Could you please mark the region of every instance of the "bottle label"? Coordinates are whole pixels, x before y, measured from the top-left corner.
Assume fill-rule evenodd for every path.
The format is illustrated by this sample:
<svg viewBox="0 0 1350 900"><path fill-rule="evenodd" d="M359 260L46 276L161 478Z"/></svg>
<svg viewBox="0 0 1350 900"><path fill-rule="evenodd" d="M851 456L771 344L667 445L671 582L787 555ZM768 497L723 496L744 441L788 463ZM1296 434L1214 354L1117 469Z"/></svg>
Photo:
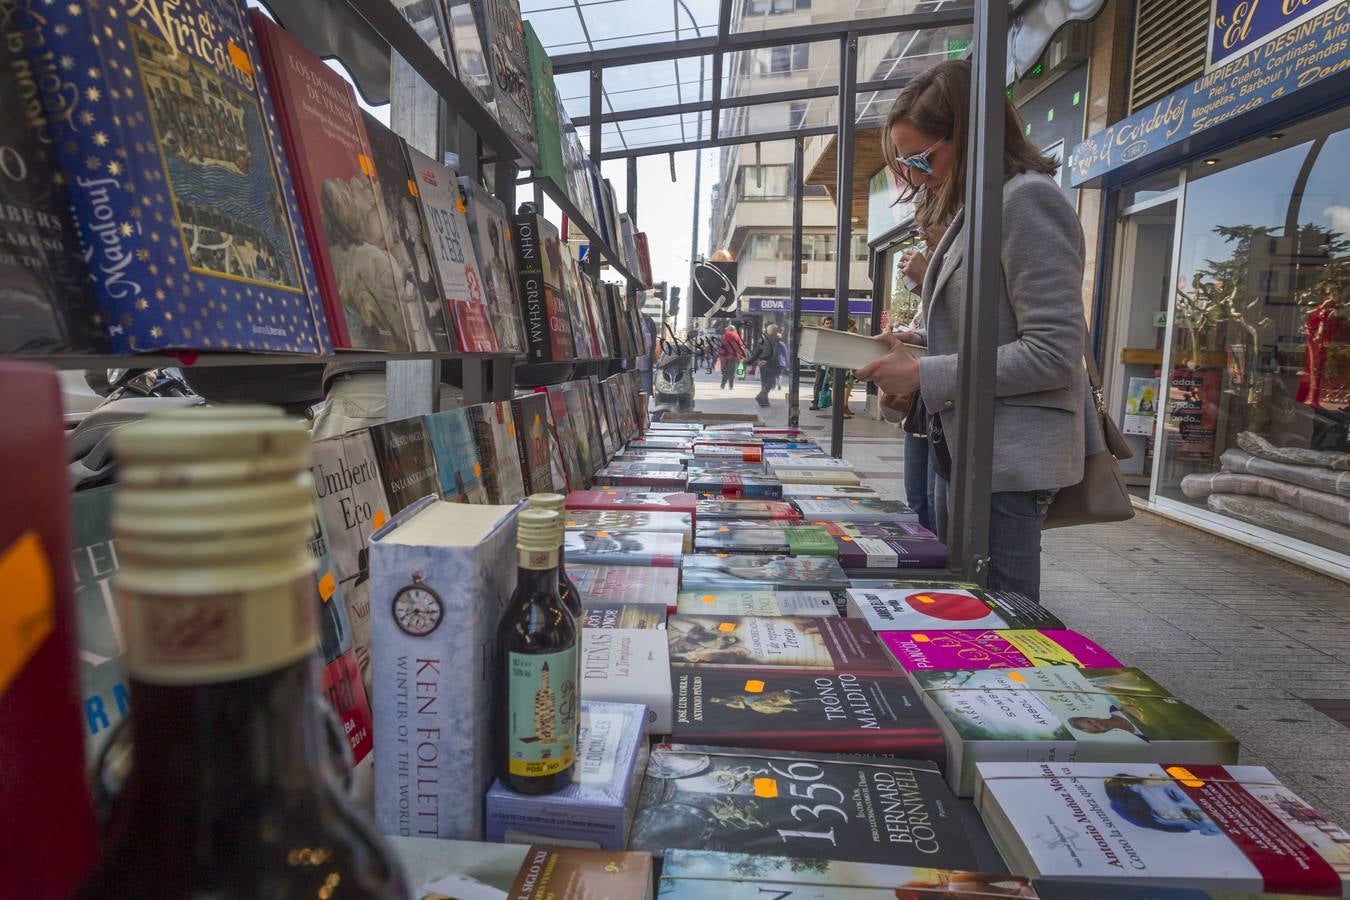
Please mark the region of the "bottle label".
<svg viewBox="0 0 1350 900"><path fill-rule="evenodd" d="M542 570L552 568L556 568L559 564L560 555L559 548L555 547L551 550L528 549L524 547L518 547L518 558L520 567L532 570Z"/></svg>
<svg viewBox="0 0 1350 900"><path fill-rule="evenodd" d="M566 770L573 765L577 732L577 652L575 646L564 650L543 654L509 653L508 734L509 772L513 775L532 777L549 776Z"/></svg>
<svg viewBox="0 0 1350 900"><path fill-rule="evenodd" d="M201 684L237 680L282 668L314 652L316 644L316 615L318 604L313 576L307 575L293 582L255 590L216 594L156 593L131 590L123 586L119 593L120 617L127 635L126 670L136 680L159 684Z"/></svg>

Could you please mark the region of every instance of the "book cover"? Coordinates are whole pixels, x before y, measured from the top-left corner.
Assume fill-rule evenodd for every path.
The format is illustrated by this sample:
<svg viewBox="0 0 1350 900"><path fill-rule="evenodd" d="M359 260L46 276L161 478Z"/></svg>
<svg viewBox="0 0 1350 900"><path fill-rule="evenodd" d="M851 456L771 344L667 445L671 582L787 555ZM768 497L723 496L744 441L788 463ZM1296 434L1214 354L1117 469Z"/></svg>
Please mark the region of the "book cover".
<svg viewBox="0 0 1350 900"><path fill-rule="evenodd" d="M588 510L572 509L567 511L565 526L566 530L625 532L629 531L670 533L680 536L684 552L691 550L692 516L685 513L672 513L629 510Z"/></svg>
<svg viewBox="0 0 1350 900"><path fill-rule="evenodd" d="M418 187L409 168L403 140L363 109L362 117L369 140L376 182L379 190L387 240L385 246L391 257L394 279L408 334L410 349L424 352L447 351L457 346L449 325L443 295L430 244L431 234L418 201Z"/></svg>
<svg viewBox="0 0 1350 900"><path fill-rule="evenodd" d="M803 326L800 334L799 360L819 366L853 369L859 369L886 355L888 350L886 345L866 335L851 333L835 329L812 326Z"/></svg>
<svg viewBox="0 0 1350 900"><path fill-rule="evenodd" d="M696 520L721 519L748 519L797 520L802 518L801 512L791 503L781 501L746 499L716 498L718 499L702 499L697 502Z"/></svg>
<svg viewBox="0 0 1350 900"><path fill-rule="evenodd" d="M688 477L687 489L691 492L735 499L781 499L783 485L778 479L768 476L749 474L697 474L691 473Z"/></svg>
<svg viewBox="0 0 1350 900"><path fill-rule="evenodd" d="M713 519L705 521L695 528L694 547L697 553L706 554L719 552L785 554L789 552L788 525L770 520L750 519L746 520Z"/></svg>
<svg viewBox="0 0 1350 900"><path fill-rule="evenodd" d="M838 617L839 613L831 593L827 591L725 590L693 591L680 591L677 598L676 611L681 614L725 616L750 616L767 617L788 616L811 617Z"/></svg>
<svg viewBox="0 0 1350 900"><path fill-rule="evenodd" d="M0 129L5 135L5 177L0 179L0 209L8 211L0 220L0 338L0 354L108 353L108 346L100 312L83 261L83 250L57 157L51 145L51 126L41 102L26 102L39 92L33 61L44 53L45 38L38 26L38 14L13 3L7 4L0 46Z"/></svg>
<svg viewBox="0 0 1350 900"><path fill-rule="evenodd" d="M632 898L636 900L648 900L652 895L652 859L648 854L566 847L532 846L508 896L517 900L591 900L595 898Z"/></svg>
<svg viewBox="0 0 1350 900"><path fill-rule="evenodd" d="M570 246L560 242L559 246L560 252L559 262L562 270L563 294L566 305L567 315L573 334L577 358L582 359L595 359L601 356L600 344L586 307L586 299L583 294L582 281L576 257L573 254Z"/></svg>
<svg viewBox="0 0 1350 900"><path fill-rule="evenodd" d="M578 263L578 275L582 291L583 305L597 344L598 353L601 358L613 357L618 355L610 336L600 297L600 291L596 280ZM589 376L594 379L599 376Z"/></svg>
<svg viewBox="0 0 1350 900"><path fill-rule="evenodd" d="M1051 665L1071 665L1083 668L1118 668L1126 665L1086 636L1067 630L1008 629L1000 630L889 631L879 632L878 636L904 670L951 670L1029 667Z"/></svg>
<svg viewBox="0 0 1350 900"><path fill-rule="evenodd" d="M848 588L848 578L835 559L828 557L790 557L779 555L736 555L720 554L693 554L685 557L683 565L683 584L686 589L704 589L723 588L828 590Z"/></svg>
<svg viewBox="0 0 1350 900"><path fill-rule="evenodd" d="M1260 766L1121 762L981 763L976 802L1001 853L1018 873L1053 881L1075 879L1106 884L1133 884L1161 888L1192 888L1203 891L1261 891L1350 896L1350 834ZM1174 893L1159 891L1148 895L1170 899ZM1120 895L1104 892L1101 896L1111 900Z"/></svg>
<svg viewBox="0 0 1350 900"><path fill-rule="evenodd" d="M625 388L623 382L619 376L612 376L603 382L606 392L606 397L611 406L615 409L620 428L620 438L625 444L638 437L639 429L637 420L633 413L632 405L624 394Z"/></svg>
<svg viewBox="0 0 1350 900"><path fill-rule="evenodd" d="M318 607L318 655L323 665L320 676L320 687L339 723L351 750L354 763L361 763L373 748L373 722L367 692L355 646L347 604L329 549L329 541L316 505L313 537L308 548L315 561L316 600Z"/></svg>
<svg viewBox="0 0 1350 900"><path fill-rule="evenodd" d="M422 417L387 421L369 429L391 513L397 513L425 496L440 497L439 480L434 451Z"/></svg>
<svg viewBox="0 0 1350 900"><path fill-rule="evenodd" d="M563 385L556 384L547 386L545 392L547 397L555 439L562 456L562 462L568 485L575 490L589 487L591 483L590 453L584 420L580 416L574 417Z"/></svg>
<svg viewBox="0 0 1350 900"><path fill-rule="evenodd" d="M472 426L465 408L454 408L425 416L426 428L436 462L441 496L448 501L483 504L488 502L482 476L483 471Z"/></svg>
<svg viewBox="0 0 1350 900"><path fill-rule="evenodd" d="M594 491L574 490L567 495L566 505L567 509L626 510L681 513L693 515L697 506L702 506L702 501L697 501L691 493L661 493L607 489Z"/></svg>
<svg viewBox="0 0 1350 900"><path fill-rule="evenodd" d="M639 266L638 273L645 284L655 284L653 279L648 238L645 231L637 231L635 237L637 247Z"/></svg>
<svg viewBox="0 0 1350 900"><path fill-rule="evenodd" d="M934 763L788 751L744 750L684 744L660 744L653 748L630 838L630 849L662 854L674 848L791 855L814 859L975 869L976 858L953 797ZM802 805L808 802L816 812L803 812Z"/></svg>
<svg viewBox="0 0 1350 900"><path fill-rule="evenodd" d="M515 436L515 427L508 403L500 401L490 401L486 403L466 408L466 414L473 432L483 474L483 481L489 503L504 505L514 504L524 498L525 494Z"/></svg>
<svg viewBox="0 0 1350 900"><path fill-rule="evenodd" d="M855 539L866 538L923 539L937 541L936 535L916 522L907 520L871 522L839 521L809 519L810 523L824 528L832 536L837 538L847 536Z"/></svg>
<svg viewBox="0 0 1350 900"><path fill-rule="evenodd" d="M550 59L530 21L524 21L523 37L529 69L529 84L539 159L538 175L550 179L561 191L568 192L568 179L564 167L561 132L558 117L559 103Z"/></svg>
<svg viewBox="0 0 1350 900"><path fill-rule="evenodd" d="M583 606L617 603L658 606L663 609L674 610L679 586L679 570L675 568L656 568L579 564L568 564L568 573L581 596Z"/></svg>
<svg viewBox="0 0 1350 900"><path fill-rule="evenodd" d="M600 441L599 429L594 416L594 411L589 402L589 389L585 381L565 382L561 387L579 444L578 451L579 460L586 474L590 475L604 466L606 462L604 451Z"/></svg>
<svg viewBox="0 0 1350 900"><path fill-rule="evenodd" d="M903 501L866 498L867 497L819 499L798 497L794 501L803 517L811 521L822 520L841 522L917 522L917 516Z"/></svg>
<svg viewBox="0 0 1350 900"><path fill-rule="evenodd" d="M894 663L882 645L863 623L837 617L818 618L698 615L676 614L667 621L671 665L679 666L709 665L742 667L768 666L810 669L869 671L894 671Z"/></svg>
<svg viewBox="0 0 1350 900"><path fill-rule="evenodd" d="M614 629L582 629L580 695L583 701L599 701L641 704L647 708L646 733L665 734L671 727L672 713L669 654L666 631L661 629Z"/></svg>
<svg viewBox="0 0 1350 900"><path fill-rule="evenodd" d="M42 6L12 3L6 43L28 59L21 69L4 73L23 100L17 110L30 124L45 109L45 129L38 138L61 169L48 184L65 195L75 217L86 276L100 311L90 323L100 327L113 354L175 348L324 353L332 349L297 201L273 114L273 95L285 90L264 81L256 47L241 4L189 1L175 8L172 22L153 4L115 2ZM210 21L211 29L183 34L179 23ZM78 288L68 300L85 310ZM5 177L14 178L14 158L8 159Z"/></svg>
<svg viewBox="0 0 1350 900"><path fill-rule="evenodd" d="M974 587L931 586L925 583L897 584L890 587L856 587L847 591L847 615L866 620L875 631L996 629L1025 628L1064 629L1064 624L1041 606L1018 594L1003 592L986 592Z"/></svg>
<svg viewBox="0 0 1350 900"><path fill-rule="evenodd" d="M487 817L486 837L488 841L516 843L552 842L569 845L614 850L625 849L648 754L645 707L635 704L582 701L580 706L577 763L573 770L572 783L554 793L534 796L518 794L497 780L486 795Z"/></svg>
<svg viewBox="0 0 1350 900"><path fill-rule="evenodd" d="M845 571L866 573L878 570L931 569L944 569L947 563L947 551L945 545L916 523L900 522L896 525L913 525L917 533L901 536L857 536L845 533L830 539L836 544L839 563Z"/></svg>
<svg viewBox="0 0 1350 900"><path fill-rule="evenodd" d="M491 320L481 272L473 251L473 243L465 214L467 208L460 191L456 173L415 148L405 144L408 165L413 174L419 205L428 227L433 262L437 270L442 294L461 352L497 352L500 348Z"/></svg>
<svg viewBox="0 0 1350 900"><path fill-rule="evenodd" d="M552 403L547 396L547 387L536 387L535 391L544 396L545 420L547 427L550 471L552 480L558 493L567 493L574 488L571 481L572 475L568 469L568 459L575 460L574 447L565 451L559 435L567 433L570 423L564 415L563 429L560 433L557 421L554 416ZM579 489L583 486L578 484L574 489Z"/></svg>
<svg viewBox="0 0 1350 900"><path fill-rule="evenodd" d="M490 321L501 352L519 353L527 350L517 295L519 285L509 219L505 207L480 184L470 176L460 176L458 183L466 202L466 218L481 278Z"/></svg>
<svg viewBox="0 0 1350 900"><path fill-rule="evenodd" d="M346 605L353 646L368 696L372 683L371 656L371 613L368 543L370 536L389 519L390 509L371 435L366 429L314 442L311 470L315 488L316 506L337 586Z"/></svg>
<svg viewBox="0 0 1350 900"><path fill-rule="evenodd" d="M602 449L602 460L610 460L619 449L618 442L615 438L616 427L612 419L612 414L605 401L603 390L598 376L590 375L585 379L588 395L588 403L600 432L600 442Z"/></svg>
<svg viewBox="0 0 1350 900"><path fill-rule="evenodd" d="M1160 378L1131 377L1129 381L1126 399L1125 413L1122 422L1121 433L1150 436L1154 434L1157 411L1157 402Z"/></svg>
<svg viewBox="0 0 1350 900"><path fill-rule="evenodd" d="M664 607L652 604L589 603L583 609L581 623L583 628L641 628L664 629L666 625L666 611Z"/></svg>
<svg viewBox="0 0 1350 900"><path fill-rule="evenodd" d="M677 465L668 465L638 461L615 461L595 472L594 480L597 485L614 486L632 486L649 488L653 490L684 490L686 486L685 470Z"/></svg>
<svg viewBox="0 0 1350 900"><path fill-rule="evenodd" d="M678 567L682 557L683 539L678 535L669 533L615 532L600 530L565 530L563 552L568 563L577 562L597 565L659 567Z"/></svg>
<svg viewBox="0 0 1350 900"><path fill-rule="evenodd" d="M826 529L814 524L808 525L789 525L785 530L788 541L789 555L796 556L825 556L838 557L840 553L839 545Z"/></svg>
<svg viewBox="0 0 1350 900"><path fill-rule="evenodd" d="M563 487L554 484L551 471L547 400L543 393L535 393L515 398L511 402L511 409L514 422L517 447L526 494L549 493Z"/></svg>
<svg viewBox="0 0 1350 900"><path fill-rule="evenodd" d="M370 546L373 616L375 755L383 763L375 768L375 822L382 832L396 835L480 840L484 829L483 804L464 800L483 797L493 777L491 714L497 623L515 585L515 507L458 505L428 498L403 511L372 536Z"/></svg>
<svg viewBox="0 0 1350 900"><path fill-rule="evenodd" d="M493 78L494 111L503 128L524 146L537 150L533 99L531 93L529 67L523 37L523 24L518 0L481 0L475 7L479 15L483 44L489 54L489 70Z"/></svg>
<svg viewBox="0 0 1350 900"><path fill-rule="evenodd" d="M747 475L766 477L766 470L762 462L748 462L743 460L725 459L694 459L681 452L671 450L670 455L674 455L684 461L690 477L740 476ZM660 450L645 450L640 448L629 452L638 455L655 456L664 455Z"/></svg>
<svg viewBox="0 0 1350 900"><path fill-rule="evenodd" d="M303 47L301 43L258 10L249 13L268 80L276 100L276 109L317 279L336 347L406 353L410 345L384 228L383 202L376 180L369 141L352 86Z"/></svg>
<svg viewBox="0 0 1350 900"><path fill-rule="evenodd" d="M786 486L791 484L808 485L814 488L826 486L842 486L857 487L862 485L861 479L853 470L800 468L784 466L771 466L769 471ZM813 490L808 496L815 496L820 492ZM799 495L793 499L800 499Z"/></svg>
<svg viewBox="0 0 1350 900"><path fill-rule="evenodd" d="M923 759L945 764L946 752L941 733L903 673L853 671L795 672L772 668L700 666L675 666L672 671L675 719L668 737L671 741L751 748L892 754L907 759Z"/></svg>
<svg viewBox="0 0 1350 900"><path fill-rule="evenodd" d="M583 349L575 334L575 321L567 288L567 273L565 258L570 259L570 251L564 247L556 227L540 217L539 238L545 296L548 301L550 337L553 361L571 361L583 355Z"/></svg>
<svg viewBox="0 0 1350 900"><path fill-rule="evenodd" d="M121 663L123 644L112 581L120 567L120 559L112 528L112 516L116 487L109 486L75 492L72 497L74 596L77 628L81 707L87 758L93 760L118 723L128 714L129 694Z"/></svg>
<svg viewBox="0 0 1350 900"><path fill-rule="evenodd" d="M474 7L477 0L443 0L445 15L449 28L455 63L454 67L455 75L470 91L481 105L496 116L497 112L490 58L484 47Z"/></svg>
<svg viewBox="0 0 1350 900"><path fill-rule="evenodd" d="M1032 668L943 671L912 670L910 677L948 739L948 780L959 795L968 796L975 790L975 763L990 761L1167 761L1183 763L1236 763L1239 742L1218 724L1174 696L1136 668L1081 669L1070 665L1050 665Z"/></svg>

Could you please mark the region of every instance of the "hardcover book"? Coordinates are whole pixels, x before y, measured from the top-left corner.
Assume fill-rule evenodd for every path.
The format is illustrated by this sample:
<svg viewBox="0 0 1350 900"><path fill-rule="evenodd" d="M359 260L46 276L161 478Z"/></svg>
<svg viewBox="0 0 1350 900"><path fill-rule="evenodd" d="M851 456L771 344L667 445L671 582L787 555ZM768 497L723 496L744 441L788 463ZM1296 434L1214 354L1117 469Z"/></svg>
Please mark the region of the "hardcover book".
<svg viewBox="0 0 1350 900"><path fill-rule="evenodd" d="M521 143L533 150L537 149L533 100L531 94L529 67L523 37L523 25L518 0L480 0L473 5L480 19L481 36L489 58L489 70L493 77L494 113L504 129Z"/></svg>
<svg viewBox="0 0 1350 900"><path fill-rule="evenodd" d="M784 466L770 467L772 474L786 486L794 484L816 487L829 486L846 486L857 487L862 485L861 479L855 472L847 470L799 468ZM813 490L810 496L815 496L818 492Z"/></svg>
<svg viewBox="0 0 1350 900"><path fill-rule="evenodd" d="M450 32L455 61L455 75L470 91L482 106L496 115L496 109L490 58L484 47L474 8L475 3L480 0L444 0L445 15Z"/></svg>
<svg viewBox="0 0 1350 900"><path fill-rule="evenodd" d="M670 730L672 719L670 664L666 630L659 629L615 629L583 629L581 639L581 664L580 695L583 701L600 701L640 704L647 708L646 733L663 734Z"/></svg>
<svg viewBox="0 0 1350 900"><path fill-rule="evenodd" d="M746 520L712 519L699 526L695 534L695 549L701 553L728 552L786 554L796 556L836 556L838 551L834 539L821 527L752 519Z"/></svg>
<svg viewBox="0 0 1350 900"><path fill-rule="evenodd" d="M590 465L589 450L584 419L573 417L563 385L549 385L545 390L551 415L550 419L556 442L562 457L562 462L568 485L574 490L589 487L591 483L590 475L593 470Z"/></svg>
<svg viewBox="0 0 1350 900"><path fill-rule="evenodd" d="M567 847L532 846L508 895L512 900L592 900L596 898L631 898L635 900L649 900L653 896L652 879L652 859L648 854Z"/></svg>
<svg viewBox="0 0 1350 900"><path fill-rule="evenodd" d="M1150 886L1149 898L1191 897L1164 888L1192 888L1202 891L1265 891L1350 897L1350 834L1283 784L1265 767L1241 765L1061 761L1050 763L980 763L976 803L999 850L1016 873L1053 882L1071 878L1105 885L1130 884ZM1120 895L1103 891L1100 896L1113 900ZM1074 897L1097 897L1096 893L1080 893Z"/></svg>
<svg viewBox="0 0 1350 900"><path fill-rule="evenodd" d="M483 475L483 481L489 504L508 505L519 502L525 495L515 437L515 427L507 402L491 401L464 409L475 439Z"/></svg>
<svg viewBox="0 0 1350 900"><path fill-rule="evenodd" d="M576 258L567 244L560 241L558 262L562 272L563 295L566 306L568 320L571 326L578 359L596 359L602 355L599 339L593 328L593 323L587 309L586 299L583 293L582 280Z"/></svg>
<svg viewBox="0 0 1350 900"><path fill-rule="evenodd" d="M672 671L675 718L669 740L722 746L882 754L945 763L947 756L940 731L903 674L888 672L795 672L772 668L700 666L675 666Z"/></svg>
<svg viewBox="0 0 1350 900"><path fill-rule="evenodd" d="M382 200L381 209L385 217L386 248L390 255L398 297L407 329L410 347L414 351L447 351L457 346L455 337L451 332L443 295L430 244L431 234L418 201L416 182L409 168L403 140L367 112L361 111L369 141L377 186Z"/></svg>
<svg viewBox="0 0 1350 900"><path fill-rule="evenodd" d="M559 106L551 61L531 23L525 20L523 37L529 69L529 82L539 160L538 174L552 181L558 189L568 193L568 179L564 166L561 129L558 116Z"/></svg>
<svg viewBox="0 0 1350 900"><path fill-rule="evenodd" d="M493 777L491 711L498 621L515 585L515 507L458 505L428 498L404 510L371 537L371 572L373 604L375 755L385 762L375 768L375 819L381 831L394 835L481 840L484 825L482 804L463 800L484 795Z"/></svg>
<svg viewBox="0 0 1350 900"><path fill-rule="evenodd" d="M686 461L686 468L690 477L740 476L749 475L765 477L766 470L762 463L725 459L710 460L704 459L691 459L679 452L673 452L681 459ZM660 451L639 449L632 451L634 454L657 455Z"/></svg>
<svg viewBox="0 0 1350 900"><path fill-rule="evenodd" d="M643 462L619 462L615 461L595 472L594 480L597 485L642 487L654 490L684 490L686 486L686 475L684 469L676 465L668 465Z"/></svg>
<svg viewBox="0 0 1350 900"><path fill-rule="evenodd" d="M601 441L599 428L594 415L595 411L591 405L588 384L584 381L572 381L564 383L561 387L579 442L579 457L587 476L603 467L607 461Z"/></svg>
<svg viewBox="0 0 1350 900"><path fill-rule="evenodd" d="M1041 606L1018 594L1003 592L985 592L977 588L931 587L921 584L881 588L854 588L847 591L847 616L864 619L875 631L1025 629L1065 629L1064 623Z"/></svg>
<svg viewBox="0 0 1350 900"><path fill-rule="evenodd" d="M678 567L682 556L683 541L680 536L668 533L620 532L585 530L567 530L564 535L563 552L568 563L576 562L590 564L615 566Z"/></svg>
<svg viewBox="0 0 1350 900"><path fill-rule="evenodd" d="M813 617L837 617L839 613L833 598L829 591L721 590L705 591L681 591L677 598L676 611L681 614L725 616L750 616L767 617L788 616Z"/></svg>
<svg viewBox="0 0 1350 900"><path fill-rule="evenodd" d="M953 797L934 763L776 750L745 750L681 744L660 744L653 748L630 838L630 849L662 854L674 848L792 855L811 859L975 869L976 857ZM816 818L801 812L802 798L809 790L811 804L823 807Z"/></svg>
<svg viewBox="0 0 1350 900"><path fill-rule="evenodd" d="M537 493L551 493L566 486L554 484L551 471L550 435L546 394L534 393L512 399L511 406L521 470L527 495Z"/></svg>
<svg viewBox="0 0 1350 900"><path fill-rule="evenodd" d="M701 506L702 502L695 499L694 495L687 493L661 493L607 489L594 491L574 490L567 495L566 505L567 509L624 510L682 513L693 515L697 506Z"/></svg>
<svg viewBox="0 0 1350 900"><path fill-rule="evenodd" d="M490 321L501 352L524 353L526 346L517 293L519 285L509 219L505 207L480 184L470 176L460 176L458 183L466 202L466 218L481 278Z"/></svg>
<svg viewBox="0 0 1350 900"><path fill-rule="evenodd" d="M692 550L692 516L684 513L671 513L628 510L568 510L565 525L566 530L624 532L630 531L668 533L681 537L682 553Z"/></svg>
<svg viewBox="0 0 1350 900"><path fill-rule="evenodd" d="M752 519L797 520L802 518L801 514L793 504L781 501L719 498L717 499L705 499L697 501L696 521L712 519Z"/></svg>
<svg viewBox="0 0 1350 900"><path fill-rule="evenodd" d="M112 516L116 487L108 486L73 493L72 499L74 595L77 630L81 707L87 756L92 761L119 722L128 714L129 694L120 661L123 651L120 626L112 580L121 566L112 529Z"/></svg>
<svg viewBox="0 0 1350 900"><path fill-rule="evenodd" d="M583 606L619 603L658 606L663 609L674 610L679 586L679 570L675 568L654 568L580 564L568 565L568 573L581 596Z"/></svg>
<svg viewBox="0 0 1350 900"><path fill-rule="evenodd" d="M316 506L315 533L310 542L310 552L316 563L315 576L319 631L318 654L323 665L320 682L322 691L337 717L352 753L354 763L360 763L368 757L373 747L373 722L367 693L355 647L347 606L328 547L328 539Z"/></svg>
<svg viewBox="0 0 1350 900"><path fill-rule="evenodd" d="M589 393L589 407L593 412L599 427L604 460L612 459L620 447L617 438L617 423L614 419L614 415L606 400L599 376L591 375L585 379ZM602 355L611 356L607 349Z"/></svg>
<svg viewBox="0 0 1350 900"><path fill-rule="evenodd" d="M907 569L944 569L947 563L947 553L945 545L916 523L901 522L897 525L913 525L918 533L905 536L872 537L843 534L833 538L841 567L848 572L871 574L882 571L897 572Z"/></svg>
<svg viewBox="0 0 1350 900"><path fill-rule="evenodd" d="M531 363L570 361L575 358L575 348L562 291L561 251L556 227L534 211L532 206L524 205L514 219L515 250L520 288L521 310L528 347L528 358Z"/></svg>
<svg viewBox="0 0 1350 900"><path fill-rule="evenodd" d="M500 348L491 320L481 272L473 251L473 244L465 214L466 206L459 189L456 173L415 148L405 144L408 165L413 174L419 204L429 231L432 259L437 271L444 301L452 322L460 352L497 352Z"/></svg>
<svg viewBox="0 0 1350 900"><path fill-rule="evenodd" d="M697 615L676 614L667 621L671 665L679 666L711 665L740 667L759 666L866 671L892 671L896 668L884 647L863 623L837 617L812 618Z"/></svg>
<svg viewBox="0 0 1350 900"><path fill-rule="evenodd" d="M1054 630L1009 629L1005 630L890 631L878 632L878 636L901 667L907 670L955 670L1030 667L1052 665L1071 665L1083 668L1118 668L1126 665L1090 639L1074 631Z"/></svg>
<svg viewBox="0 0 1350 900"><path fill-rule="evenodd" d="M376 182L369 140L352 87L287 32L256 9L249 13L269 82L277 100L276 109L314 265L335 347L405 352L411 348L384 227L383 200Z"/></svg>
<svg viewBox="0 0 1350 900"><path fill-rule="evenodd" d="M6 122L18 114L4 140L30 142L42 108L47 120L37 139L50 154L52 203L71 206L85 263L76 277L88 278L62 299L72 313L89 309L84 287L91 288L100 312L66 336L67 342L98 326L114 354L174 348L325 353L332 349L298 206L273 115L272 92L285 90L261 78L262 65L241 4L188 1L174 8L172 21L154 4L110 0L106 3L50 5L11 4L5 17L8 52L25 55L27 61L3 73L22 105L4 104ZM44 252L66 251L61 223L42 226ZM20 178L4 189L20 199L41 200ZM49 271L57 278L69 276L78 257L70 256ZM31 294L31 272L4 285ZM7 152L6 180L15 178L15 159ZM209 20L209 31L188 25Z"/></svg>
<svg viewBox="0 0 1350 900"><path fill-rule="evenodd" d="M760 463L764 460L762 447L755 445L746 445L730 443L721 443L707 442L703 439L698 439L693 443L692 454L694 459L713 460L727 460Z"/></svg>
<svg viewBox="0 0 1350 900"><path fill-rule="evenodd" d="M369 428L391 513L397 513L425 496L440 497L439 479L434 453L423 418L418 417L388 421Z"/></svg>
<svg viewBox="0 0 1350 900"><path fill-rule="evenodd" d="M581 617L582 628L643 628L664 629L666 625L666 611L664 607L653 604L594 603L585 605Z"/></svg>
<svg viewBox="0 0 1350 900"><path fill-rule="evenodd" d="M600 358L607 358L619 355L610 337L602 303L600 299L600 289L596 280L578 263L578 275L582 291L583 304L597 345ZM589 378L598 380L598 376L593 375Z"/></svg>
<svg viewBox="0 0 1350 900"><path fill-rule="evenodd" d="M687 488L692 493L706 494L736 499L781 499L783 485L778 479L767 476L748 474L722 474L710 475L689 473Z"/></svg>
<svg viewBox="0 0 1350 900"><path fill-rule="evenodd" d="M368 696L372 688L371 647L371 607L368 541L373 532L385 524L390 515L390 508L371 436L368 430L360 430L337 437L314 442L311 472L314 482L317 508L338 587L345 602L352 634L352 642Z"/></svg>
<svg viewBox="0 0 1350 900"><path fill-rule="evenodd" d="M441 494L444 500L456 502L486 504L488 500L482 477L483 469L478 453L476 440L466 410L462 408L454 408L429 415L424 418L436 462Z"/></svg>
<svg viewBox="0 0 1350 900"><path fill-rule="evenodd" d="M948 749L947 779L959 796L970 796L975 789L975 763L1011 761L1088 761L1208 763L1236 763L1239 742L1221 726L1172 695L1137 668L1082 669L1062 664L1033 668L953 671L911 671L910 676L945 736Z"/></svg>
<svg viewBox="0 0 1350 900"><path fill-rule="evenodd" d="M829 557L790 557L778 555L732 555L720 554L693 554L685 557L683 565L683 584L686 589L787 589L826 590L847 588L849 580L836 561Z"/></svg>
<svg viewBox="0 0 1350 900"><path fill-rule="evenodd" d="M498 779L487 793L487 836L488 841L514 843L554 842L567 845L617 850L625 849L649 750L646 735L646 708L636 704L581 701L576 761L571 784L554 793L534 796L515 793Z"/></svg>
<svg viewBox="0 0 1350 900"><path fill-rule="evenodd" d="M917 522L917 516L903 501L866 498L855 498L819 499L799 497L793 500L804 518L812 521L825 520L840 522Z"/></svg>

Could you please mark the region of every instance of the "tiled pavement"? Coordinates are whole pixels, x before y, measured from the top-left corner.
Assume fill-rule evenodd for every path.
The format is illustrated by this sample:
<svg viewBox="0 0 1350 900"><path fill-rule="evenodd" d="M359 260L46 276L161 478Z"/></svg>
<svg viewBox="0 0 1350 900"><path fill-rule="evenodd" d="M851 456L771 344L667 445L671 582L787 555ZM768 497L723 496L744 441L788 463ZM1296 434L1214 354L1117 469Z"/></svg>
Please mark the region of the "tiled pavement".
<svg viewBox="0 0 1350 900"><path fill-rule="evenodd" d="M1043 546L1043 600L1056 614L1229 728L1242 742L1242 761L1267 766L1294 789L1340 823L1350 823L1350 728L1318 709L1350 722L1350 588L1150 514L1142 513L1128 523L1047 531ZM854 419L847 421L844 454L881 494L903 498L902 441L894 427L865 418L860 411L865 397L860 386L853 396ZM752 399L759 386L743 383L722 392L715 376L699 376L695 409L708 412L757 412L768 425L787 422L782 390L771 396L771 409L758 410ZM829 418L803 408L799 423L817 440L828 442Z"/></svg>

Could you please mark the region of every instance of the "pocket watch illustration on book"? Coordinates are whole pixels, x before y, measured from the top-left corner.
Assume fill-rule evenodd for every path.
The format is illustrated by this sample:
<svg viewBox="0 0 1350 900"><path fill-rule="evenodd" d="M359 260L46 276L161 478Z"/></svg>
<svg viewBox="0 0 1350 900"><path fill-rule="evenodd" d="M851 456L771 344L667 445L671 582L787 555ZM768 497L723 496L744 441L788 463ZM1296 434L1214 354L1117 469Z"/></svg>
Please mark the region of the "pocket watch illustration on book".
<svg viewBox="0 0 1350 900"><path fill-rule="evenodd" d="M437 593L425 584L420 572L413 572L412 583L401 588L395 593L392 604L392 612L395 621L404 632L412 636L426 636L435 630L441 622L443 614L443 603Z"/></svg>

